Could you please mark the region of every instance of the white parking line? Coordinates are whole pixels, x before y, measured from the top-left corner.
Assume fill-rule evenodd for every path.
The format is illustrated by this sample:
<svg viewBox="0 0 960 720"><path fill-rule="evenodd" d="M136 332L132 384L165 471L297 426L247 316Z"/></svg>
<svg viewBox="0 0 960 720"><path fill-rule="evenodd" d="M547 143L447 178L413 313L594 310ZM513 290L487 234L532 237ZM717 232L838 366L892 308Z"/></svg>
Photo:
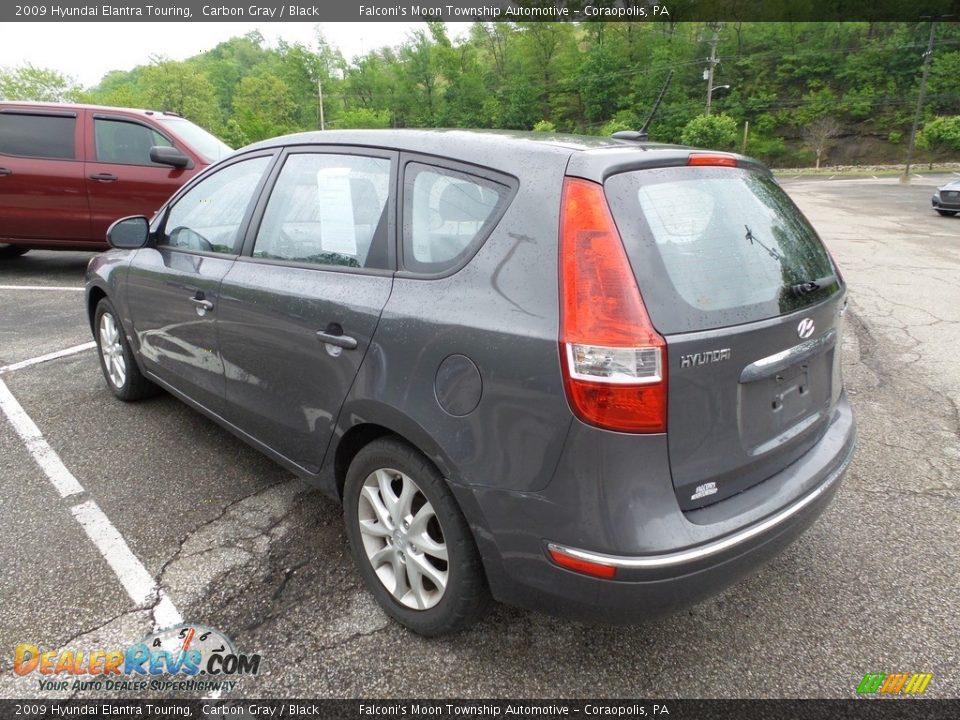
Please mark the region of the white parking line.
<svg viewBox="0 0 960 720"><path fill-rule="evenodd" d="M83 292L85 288L81 287L67 286L53 286L31 285L0 285L0 290L41 290L64 291L70 291Z"/></svg>
<svg viewBox="0 0 960 720"><path fill-rule="evenodd" d="M63 498L84 492L84 488L67 468L53 449L43 437L39 429L9 390L5 383L0 379L0 407L34 459Z"/></svg>
<svg viewBox="0 0 960 720"><path fill-rule="evenodd" d="M154 612L155 625L162 628L182 623L182 617L165 593L157 588L152 577L138 558L133 553L120 533L94 501L87 501L70 509L90 539L99 550L118 578L129 596L138 607L142 607L159 595L159 601Z"/></svg>
<svg viewBox="0 0 960 720"><path fill-rule="evenodd" d="M92 341L61 350L53 352L23 361L0 367L0 374L8 373L14 371L52 360L57 359L88 350L96 347L96 342Z"/></svg>
<svg viewBox="0 0 960 720"><path fill-rule="evenodd" d="M71 508L71 512L113 571L131 599L139 609L152 604L154 629L162 629L183 623L183 617L162 588L158 588L153 578L142 563L131 550L121 534L94 501L89 500ZM37 426L10 391L6 384L0 379L0 407L33 458L61 496L65 498L85 492L82 485L64 464L56 452L45 439ZM87 343L2 368L6 372L83 351L96 344Z"/></svg>

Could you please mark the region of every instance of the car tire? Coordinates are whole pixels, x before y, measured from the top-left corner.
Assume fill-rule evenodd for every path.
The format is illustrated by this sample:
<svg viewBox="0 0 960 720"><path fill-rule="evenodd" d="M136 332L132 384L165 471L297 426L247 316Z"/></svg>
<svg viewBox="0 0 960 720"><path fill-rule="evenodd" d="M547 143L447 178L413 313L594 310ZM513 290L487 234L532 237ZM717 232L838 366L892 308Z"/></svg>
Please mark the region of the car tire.
<svg viewBox="0 0 960 720"><path fill-rule="evenodd" d="M937 209L937 211L940 215L945 216L954 216L958 213L955 211L950 211L939 209Z"/></svg>
<svg viewBox="0 0 960 720"><path fill-rule="evenodd" d="M25 248L18 245L0 244L0 259L12 259L21 256L29 251L29 248Z"/></svg>
<svg viewBox="0 0 960 720"><path fill-rule="evenodd" d="M102 298L97 306L94 318L94 332L101 369L109 387L116 397L125 401L134 401L146 398L156 394L159 388L144 377L140 371L112 303L106 298Z"/></svg>
<svg viewBox="0 0 960 720"><path fill-rule="evenodd" d="M488 607L490 598L480 556L468 525L439 471L423 454L399 439L381 438L370 443L357 454L348 469L344 491L344 515L347 533L355 560L368 588L388 615L420 635L431 637L458 631L476 622Z"/></svg>

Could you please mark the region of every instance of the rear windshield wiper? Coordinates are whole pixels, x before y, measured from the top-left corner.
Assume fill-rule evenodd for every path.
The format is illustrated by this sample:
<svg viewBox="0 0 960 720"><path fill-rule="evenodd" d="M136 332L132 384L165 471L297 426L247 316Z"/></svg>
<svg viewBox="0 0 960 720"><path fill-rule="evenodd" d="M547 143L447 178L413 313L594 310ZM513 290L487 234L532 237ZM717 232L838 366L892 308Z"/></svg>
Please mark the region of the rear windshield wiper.
<svg viewBox="0 0 960 720"><path fill-rule="evenodd" d="M837 283L837 278L835 273L821 278L802 282L790 286L791 292L798 296L803 296L824 288Z"/></svg>
<svg viewBox="0 0 960 720"><path fill-rule="evenodd" d="M773 259L779 261L781 258L780 254L774 249L767 246L753 235L752 231L748 225L745 225L746 231L745 238L752 245L755 243L765 250Z"/></svg>

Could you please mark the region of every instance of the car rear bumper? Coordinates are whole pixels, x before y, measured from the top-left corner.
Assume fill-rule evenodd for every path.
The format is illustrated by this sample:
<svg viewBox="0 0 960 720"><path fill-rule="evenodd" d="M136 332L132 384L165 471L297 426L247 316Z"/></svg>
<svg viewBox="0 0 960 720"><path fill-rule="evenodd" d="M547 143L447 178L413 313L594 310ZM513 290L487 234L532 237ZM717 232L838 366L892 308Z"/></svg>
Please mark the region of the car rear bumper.
<svg viewBox="0 0 960 720"><path fill-rule="evenodd" d="M773 477L733 497L695 511L681 512L673 496L673 510L668 516L645 482L636 481L639 465L632 466L637 502L630 503L614 490L615 506L603 501L604 487L584 487L575 507L561 507L546 493L531 494L494 492L473 490L471 502L486 518L512 516L517 524L509 531L497 519L476 533L495 598L503 602L590 621L635 622L675 611L709 596L776 556L822 513L838 488L853 455L856 431L852 412L844 396L822 438L806 455ZM599 579L561 568L548 558L551 546L575 558L616 568L614 579ZM607 524L623 522L632 517L632 532ZM623 551L614 546L626 543L644 550ZM575 531L575 516L581 515L584 527ZM608 476L605 481L613 487L617 483ZM615 510L629 505L627 513Z"/></svg>

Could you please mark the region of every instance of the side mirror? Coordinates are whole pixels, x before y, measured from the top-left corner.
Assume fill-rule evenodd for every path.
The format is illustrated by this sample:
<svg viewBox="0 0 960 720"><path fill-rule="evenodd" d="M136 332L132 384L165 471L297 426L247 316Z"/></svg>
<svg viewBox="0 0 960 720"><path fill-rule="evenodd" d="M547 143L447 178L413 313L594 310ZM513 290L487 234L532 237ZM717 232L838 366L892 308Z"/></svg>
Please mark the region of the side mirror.
<svg viewBox="0 0 960 720"><path fill-rule="evenodd" d="M177 148L164 146L153 146L150 150L150 160L155 163L163 164L178 168L186 168L193 165L189 157Z"/></svg>
<svg viewBox="0 0 960 720"><path fill-rule="evenodd" d="M111 247L119 249L137 249L142 247L146 244L149 234L149 222L145 216L132 216L116 220L109 228L106 235L107 241Z"/></svg>

